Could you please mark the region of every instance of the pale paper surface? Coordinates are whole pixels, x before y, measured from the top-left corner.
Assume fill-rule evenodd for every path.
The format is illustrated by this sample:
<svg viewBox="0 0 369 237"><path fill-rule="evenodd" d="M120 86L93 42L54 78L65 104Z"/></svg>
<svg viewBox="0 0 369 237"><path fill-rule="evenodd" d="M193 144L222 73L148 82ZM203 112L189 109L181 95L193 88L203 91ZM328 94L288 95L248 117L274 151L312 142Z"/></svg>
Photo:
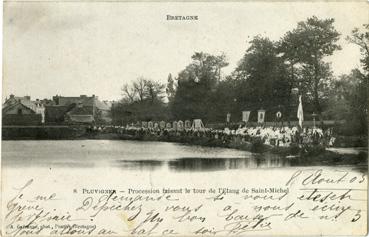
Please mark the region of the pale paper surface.
<svg viewBox="0 0 369 237"><path fill-rule="evenodd" d="M231 170L205 173L173 173L163 168L160 173L137 172L133 171L121 172L107 168L98 168L92 172L87 169L71 169L67 172L63 169L34 168L30 169L3 169L4 206L4 214L8 214L4 224L13 223L13 229L5 228L9 235L25 234L15 227L35 220L32 225L46 228L41 230L40 235L63 234L97 235L102 231L108 231L120 235L171 235L171 230L180 236L191 236L203 234L208 236L245 235L314 235L364 235L366 231L367 176L356 172L347 172L342 169L324 167L320 169L290 168L282 172L277 169L252 169L244 171ZM187 194L172 194L168 202L162 194L149 194L150 198L163 197L157 201L134 201L130 203L126 198L138 198L139 195L127 194L129 188L138 189L186 188L192 191ZM108 195L94 194L82 194L84 189L113 189L118 191L107 201ZM260 188L288 190L286 196L282 193L257 194L251 190ZM240 194L219 195L218 188L240 189ZM35 201L37 195L45 197L53 196L54 201ZM22 199L15 188L23 187L33 177L33 182L21 192ZM193 194L193 188L206 190L204 194ZM60 218L70 215L70 220L47 220L47 218ZM73 224L90 226L91 233L81 227L73 226ZM293 181L288 184L289 179L301 172ZM38 218L35 216L41 209L43 214ZM214 188L216 193L209 193L209 188ZM69 223L72 227L60 227ZM19 208L25 209L20 216ZM247 189L249 193L242 193L243 189ZM32 210L38 204L38 210ZM332 180L339 184L331 184ZM314 189L318 191L310 195ZM306 185L301 184L305 181Z"/></svg>
<svg viewBox="0 0 369 237"><path fill-rule="evenodd" d="M44 236L57 235L94 235L148 235L188 236L273 235L365 235L367 231L367 172L358 171L349 167L306 167L230 169L208 172L180 172L164 166L157 170L122 169L105 165L103 155L100 162L72 166L35 164L30 166L14 165L2 165L2 232L3 236L36 235ZM42 17L48 9L62 19L62 12L79 12L85 20L104 21L108 25L120 23L108 18L111 13L155 21L155 16L160 18L153 27L181 30L176 33L176 45L171 40L168 46L178 53L191 53L177 49L186 32L194 27L203 38L185 42L189 49L206 48L216 51L217 45L211 45L211 38L206 38L207 33L215 31L227 42L230 32L237 30L237 16L243 15L241 10L233 15L233 10L242 8L242 3L221 4L193 3L186 5L179 3L125 3L127 7L110 3L77 3L70 9L70 3L55 2L45 4L37 3L19 3L5 2L5 20L14 8L24 8L23 14L30 10L30 15L17 15L23 22L15 31L5 21L4 54L4 71L3 94L11 93L14 78L29 78L40 88L39 83L46 87L38 91L40 95L52 87L65 87L65 84L55 84L44 79L60 71L61 76L74 79L64 82L71 88L84 86L85 81L94 76L96 91L107 96L115 92L99 78L117 76L119 71L112 71L102 62L110 59L110 64L118 63L116 55L106 55L110 50L109 39L119 39L119 32L111 31L109 35L104 35L105 31L94 27L80 28L77 19L49 22ZM272 21L281 17L300 19L300 12L334 12L347 21L339 21L341 31L347 32L367 18L367 3L334 3L330 5L319 3L314 6L294 6L290 3L278 3L256 6L260 11L253 10L253 14L263 14L263 9L268 9L265 21ZM32 67L32 75L17 69L17 63L30 61L38 56L38 51L43 58L48 50L57 47L59 53L51 65L36 62ZM186 24L170 24L165 21L165 14L199 15L202 26ZM57 27L73 28L71 35L78 35L80 30L89 32L97 38L97 49L89 46L89 38L64 38ZM43 27L37 40L27 35L28 28L23 26L32 21L41 21ZM139 194L129 194L127 189L159 189L159 194L142 194L148 201L139 200ZM91 49L101 54L101 59L92 60L93 64L79 64L87 59L82 56ZM175 60L168 59L156 69L167 74L166 66L176 71ZM76 62L76 68L87 67L92 71L90 75L78 75L78 69L70 70L70 64ZM172 194L168 197L162 193L162 188L182 189L183 194ZM112 195L84 193L84 190L116 190ZM281 15L275 7L280 4L285 10L291 8L290 16ZM232 193L221 195L219 188L239 190L239 194ZM225 16L231 18L235 25L222 25ZM151 29L131 25L126 27L137 27L137 35ZM208 22L219 22L220 28L206 27ZM275 188L275 192L264 194L256 192L265 189ZM213 12L229 8L228 14L218 15ZM81 46L78 52L68 48L68 44ZM19 94L36 88L20 87ZM337 61L337 68L348 63ZM194 193L194 189L202 189L205 193ZM49 4L59 4L56 8L50 8ZM239 47L241 56L245 47ZM122 13L115 9L125 9ZM160 59L160 51L155 53ZM52 42L53 37L60 39ZM168 36L162 35L162 41ZM249 14L249 21L254 18ZM24 40L15 41L18 37ZM26 225L30 228L22 229Z"/></svg>

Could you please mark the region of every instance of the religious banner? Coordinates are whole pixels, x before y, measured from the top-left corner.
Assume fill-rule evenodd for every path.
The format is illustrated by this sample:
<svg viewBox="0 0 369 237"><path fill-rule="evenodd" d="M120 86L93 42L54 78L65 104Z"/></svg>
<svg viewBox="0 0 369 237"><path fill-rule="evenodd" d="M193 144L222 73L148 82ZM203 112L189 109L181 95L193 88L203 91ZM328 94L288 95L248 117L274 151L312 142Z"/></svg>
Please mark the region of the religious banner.
<svg viewBox="0 0 369 237"><path fill-rule="evenodd" d="M161 121L159 125L161 129L164 129L166 125L165 121Z"/></svg>
<svg viewBox="0 0 369 237"><path fill-rule="evenodd" d="M171 128L171 123L167 122L169 123L166 123L166 128L169 129Z"/></svg>
<svg viewBox="0 0 369 237"><path fill-rule="evenodd" d="M148 128L153 128L154 126L153 122L151 121L149 121L148 124Z"/></svg>
<svg viewBox="0 0 369 237"><path fill-rule="evenodd" d="M194 119L193 121L192 128L195 130L199 130L204 128L204 126L201 119Z"/></svg>
<svg viewBox="0 0 369 237"><path fill-rule="evenodd" d="M226 122L229 123L230 123L231 115L230 113L227 113L226 118Z"/></svg>
<svg viewBox="0 0 369 237"><path fill-rule="evenodd" d="M276 114L277 121L278 119L279 121L282 117L282 115L281 111L278 111Z"/></svg>
<svg viewBox="0 0 369 237"><path fill-rule="evenodd" d="M145 128L147 128L148 124L146 121L143 121L142 123L142 127Z"/></svg>
<svg viewBox="0 0 369 237"><path fill-rule="evenodd" d="M185 123L185 128L187 129L191 128L191 121L190 120L186 120Z"/></svg>
<svg viewBox="0 0 369 237"><path fill-rule="evenodd" d="M173 129L176 130L177 130L178 124L176 121L173 121L172 126Z"/></svg>
<svg viewBox="0 0 369 237"><path fill-rule="evenodd" d="M248 122L249 121L250 111L242 111L242 121L244 122Z"/></svg>
<svg viewBox="0 0 369 237"><path fill-rule="evenodd" d="M299 103L297 113L297 117L299 121L299 125L302 129L302 127L304 119L303 109L302 102L302 98L300 94L299 99ZM315 126L315 117L313 117L314 119L314 128Z"/></svg>
<svg viewBox="0 0 369 237"><path fill-rule="evenodd" d="M261 109L259 110L258 111L258 123L264 123L265 117L265 110Z"/></svg>
<svg viewBox="0 0 369 237"><path fill-rule="evenodd" d="M184 122L181 120L179 120L177 124L177 129L179 130L183 130L184 126Z"/></svg>

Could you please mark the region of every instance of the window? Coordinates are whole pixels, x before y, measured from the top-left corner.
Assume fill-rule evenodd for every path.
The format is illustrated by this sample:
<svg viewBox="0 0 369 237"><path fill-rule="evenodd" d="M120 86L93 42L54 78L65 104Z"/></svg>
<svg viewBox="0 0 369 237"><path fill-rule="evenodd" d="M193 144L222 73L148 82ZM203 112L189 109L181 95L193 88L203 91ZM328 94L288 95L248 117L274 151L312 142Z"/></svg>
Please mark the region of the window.
<svg viewBox="0 0 369 237"><path fill-rule="evenodd" d="M22 109L20 107L17 112L20 116L22 113Z"/></svg>

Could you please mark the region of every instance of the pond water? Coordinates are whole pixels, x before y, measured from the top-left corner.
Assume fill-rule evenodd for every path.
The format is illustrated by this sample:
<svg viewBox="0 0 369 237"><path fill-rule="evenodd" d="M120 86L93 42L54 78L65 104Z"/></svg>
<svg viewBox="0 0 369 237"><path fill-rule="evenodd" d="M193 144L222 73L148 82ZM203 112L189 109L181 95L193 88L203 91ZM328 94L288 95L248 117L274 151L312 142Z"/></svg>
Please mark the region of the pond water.
<svg viewBox="0 0 369 237"><path fill-rule="evenodd" d="M249 152L232 149L184 145L175 143L105 140L65 140L59 141L38 140L27 141L2 141L2 149L3 165L9 167L48 167L52 168L63 167L77 168L102 167L109 167L130 170L134 169L145 170L167 169L171 171L209 171L233 169L286 167L290 165L288 160L274 155L262 155L254 154Z"/></svg>
<svg viewBox="0 0 369 237"><path fill-rule="evenodd" d="M293 160L270 154L256 154L245 151L233 149L197 146L163 142L124 141L122 140L23 140L19 141L2 141L2 163L4 167L9 168L77 168L103 168L118 169L127 171L132 170L142 171L147 170L166 170L170 172L191 172L214 171L230 170L251 169L256 168L260 169L277 168L282 169L297 165ZM367 170L367 167L348 167L350 168Z"/></svg>

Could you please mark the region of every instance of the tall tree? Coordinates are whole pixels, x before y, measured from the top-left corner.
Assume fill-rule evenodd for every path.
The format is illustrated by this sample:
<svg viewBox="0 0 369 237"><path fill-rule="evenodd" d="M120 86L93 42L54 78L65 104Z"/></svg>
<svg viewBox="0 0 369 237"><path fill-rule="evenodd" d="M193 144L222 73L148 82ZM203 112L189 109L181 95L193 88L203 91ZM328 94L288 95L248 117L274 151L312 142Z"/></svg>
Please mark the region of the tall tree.
<svg viewBox="0 0 369 237"><path fill-rule="evenodd" d="M122 89L123 101L127 103L140 102L148 101L155 102L163 102L165 85L161 83L142 77L140 77L131 83L132 84L127 83L123 85Z"/></svg>
<svg viewBox="0 0 369 237"><path fill-rule="evenodd" d="M321 81L326 80L325 75L327 65L323 62L324 57L331 55L337 50L342 49L337 43L340 35L333 26L334 20L333 18L327 19L318 19L315 15L302 22L299 22L294 30L287 32L283 38L281 44L281 50L285 59L287 60L292 67L298 63L304 66L305 71L309 69L312 76L312 91L314 106L317 113L321 116L322 109L320 101L319 92L321 85Z"/></svg>
<svg viewBox="0 0 369 237"><path fill-rule="evenodd" d="M136 99L136 92L135 88L131 85L127 83L125 83L122 87L121 92L122 90L122 101L125 103L133 103Z"/></svg>
<svg viewBox="0 0 369 237"><path fill-rule="evenodd" d="M209 119L209 113L211 102L211 95L213 94L220 79L220 69L229 64L224 60L226 60L224 55L216 56L201 52L195 52L192 58L192 63L179 73L177 80L178 84L176 92L171 109L173 116L178 119L194 118Z"/></svg>
<svg viewBox="0 0 369 237"><path fill-rule="evenodd" d="M342 132L350 135L355 134L367 134L367 130L368 124L367 125L368 93L367 77L357 69L355 69L349 74L340 76L338 79L332 80L330 94L328 103L331 106L327 107L326 113L334 120L346 120L345 124L339 128Z"/></svg>
<svg viewBox="0 0 369 237"><path fill-rule="evenodd" d="M133 83L133 87L138 97L139 101L143 102L145 98L145 94L147 89L146 87L147 83L147 79L144 78L144 77L140 77L135 81Z"/></svg>
<svg viewBox="0 0 369 237"><path fill-rule="evenodd" d="M352 31L352 35L347 37L348 41L355 44L359 46L362 56L361 62L365 71L369 74L369 24L364 24L362 29L356 28Z"/></svg>
<svg viewBox="0 0 369 237"><path fill-rule="evenodd" d="M164 91L165 85L159 82L148 80L146 80L145 83L145 91L146 99L147 99L152 103L159 102L159 103L163 102L164 97Z"/></svg>
<svg viewBox="0 0 369 237"><path fill-rule="evenodd" d="M142 120L160 120L168 117L167 108L164 102L165 89L165 85L161 83L143 77L139 77L134 81L130 83L126 83L122 88L123 99L117 104L113 107L114 121L118 121L120 123L132 122L136 122Z"/></svg>
<svg viewBox="0 0 369 237"><path fill-rule="evenodd" d="M356 28L352 31L352 35L347 37L347 40L359 46L362 56L361 61L364 71L363 73L358 70L353 70L353 77L358 78L359 82L354 91L354 95L351 100L351 104L353 105L353 113L358 115L358 121L361 126L360 131L367 135L368 127L368 104L369 96L368 98L369 82L369 24L364 24L362 29Z"/></svg>
<svg viewBox="0 0 369 237"><path fill-rule="evenodd" d="M255 36L250 42L250 46L236 68L233 74L234 78L239 81L239 85L240 91L237 100L243 103L242 107L253 110L262 108L270 110L268 112L275 112L279 105L284 107L288 106L289 96L288 92L289 88L289 79L287 76L286 65L284 65L283 60L277 56L278 52L276 47L276 43L265 37Z"/></svg>
<svg viewBox="0 0 369 237"><path fill-rule="evenodd" d="M231 112L231 121L241 121L241 109L242 109L240 105L242 101L239 101L238 97L239 91L239 87L240 83L231 76L227 76L225 79L220 81L217 86L215 92L211 95L211 99L209 99L213 102L209 105L208 113L210 122L222 122L226 121L226 114Z"/></svg>

